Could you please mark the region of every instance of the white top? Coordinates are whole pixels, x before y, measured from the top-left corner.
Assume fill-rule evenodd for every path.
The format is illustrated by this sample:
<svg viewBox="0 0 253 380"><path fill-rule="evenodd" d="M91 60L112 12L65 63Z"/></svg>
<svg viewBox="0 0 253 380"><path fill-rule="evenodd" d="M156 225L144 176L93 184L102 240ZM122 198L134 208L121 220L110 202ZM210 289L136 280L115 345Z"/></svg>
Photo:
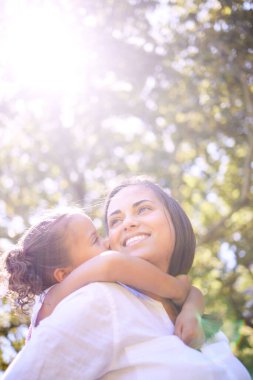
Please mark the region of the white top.
<svg viewBox="0 0 253 380"><path fill-rule="evenodd" d="M218 334L216 342L204 345L202 353L187 346L177 337L173 335L173 325L160 302L154 300L138 292L133 292L129 289L118 284L108 283L93 283L78 290L63 300L56 308L51 316L45 319L34 329L32 338L17 356L4 375L2 380L41 380L60 379L91 380L95 379L112 380L215 380L250 380L248 373L239 361L232 354L226 338L222 333Z"/></svg>
<svg viewBox="0 0 253 380"><path fill-rule="evenodd" d="M40 310L42 306L45 299L46 295L48 292L54 285L49 288L43 291L40 295L35 297L35 304L34 302L31 318L31 325L33 329L36 327L37 323L37 318Z"/></svg>
<svg viewBox="0 0 253 380"><path fill-rule="evenodd" d="M31 339L32 333L37 324L37 318L40 310L42 306L45 299L45 297L47 293L54 285L44 291L39 295L35 297L35 301L32 312L31 318L31 322L29 327L28 332L26 339L26 343L27 342Z"/></svg>

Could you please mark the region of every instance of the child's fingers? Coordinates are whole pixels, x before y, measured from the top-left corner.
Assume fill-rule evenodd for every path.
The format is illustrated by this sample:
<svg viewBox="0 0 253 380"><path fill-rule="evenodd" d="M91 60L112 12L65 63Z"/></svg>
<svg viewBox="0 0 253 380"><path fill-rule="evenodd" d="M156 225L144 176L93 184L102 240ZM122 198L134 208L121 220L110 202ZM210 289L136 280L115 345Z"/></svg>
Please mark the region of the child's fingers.
<svg viewBox="0 0 253 380"><path fill-rule="evenodd" d="M198 321L198 319L194 319L190 318L189 320L180 318L180 315L177 320L176 319L174 334L180 338L185 344L193 348L197 349L201 347L205 340L205 337L204 332L201 326Z"/></svg>
<svg viewBox="0 0 253 380"><path fill-rule="evenodd" d="M197 330L195 329L185 329L182 331L182 335L181 339L185 342L184 343L193 348L197 349L201 347L205 340L204 334L201 328Z"/></svg>
<svg viewBox="0 0 253 380"><path fill-rule="evenodd" d="M174 335L178 336L181 340L182 338L182 325L180 321L178 322L177 323L177 319L175 325Z"/></svg>

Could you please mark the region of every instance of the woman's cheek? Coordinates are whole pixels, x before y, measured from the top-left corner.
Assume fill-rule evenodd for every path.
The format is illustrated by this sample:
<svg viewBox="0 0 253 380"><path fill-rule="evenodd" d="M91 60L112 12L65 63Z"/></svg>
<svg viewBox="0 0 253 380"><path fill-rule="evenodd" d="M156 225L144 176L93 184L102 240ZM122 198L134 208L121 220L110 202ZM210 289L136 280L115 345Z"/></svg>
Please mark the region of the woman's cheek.
<svg viewBox="0 0 253 380"><path fill-rule="evenodd" d="M109 231L109 241L110 249L114 250L114 249L116 250L117 248L115 232L114 233Z"/></svg>

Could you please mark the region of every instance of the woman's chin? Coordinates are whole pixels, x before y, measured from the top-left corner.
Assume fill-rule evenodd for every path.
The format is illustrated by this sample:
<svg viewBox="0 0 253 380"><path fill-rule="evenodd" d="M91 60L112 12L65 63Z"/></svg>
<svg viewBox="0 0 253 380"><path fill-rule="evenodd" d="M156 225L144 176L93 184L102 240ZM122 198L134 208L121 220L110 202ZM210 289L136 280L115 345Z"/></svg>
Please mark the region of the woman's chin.
<svg viewBox="0 0 253 380"><path fill-rule="evenodd" d="M128 254L133 257L137 257L147 261L155 265L156 265L154 261L154 256L151 252L147 252L145 249L141 248L137 249L136 247L131 253L131 250Z"/></svg>

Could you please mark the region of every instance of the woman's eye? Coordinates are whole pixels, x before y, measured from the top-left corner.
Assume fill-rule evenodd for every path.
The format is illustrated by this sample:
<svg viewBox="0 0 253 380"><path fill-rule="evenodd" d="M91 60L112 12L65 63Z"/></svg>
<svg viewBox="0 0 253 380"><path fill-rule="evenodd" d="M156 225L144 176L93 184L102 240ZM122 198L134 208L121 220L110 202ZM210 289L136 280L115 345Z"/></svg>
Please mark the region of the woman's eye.
<svg viewBox="0 0 253 380"><path fill-rule="evenodd" d="M142 206L138 209L138 213L140 214L146 212L147 210L151 210L151 207L149 206Z"/></svg>
<svg viewBox="0 0 253 380"><path fill-rule="evenodd" d="M117 218L113 219L111 219L109 223L110 228L111 227L114 227L120 223L121 219Z"/></svg>

